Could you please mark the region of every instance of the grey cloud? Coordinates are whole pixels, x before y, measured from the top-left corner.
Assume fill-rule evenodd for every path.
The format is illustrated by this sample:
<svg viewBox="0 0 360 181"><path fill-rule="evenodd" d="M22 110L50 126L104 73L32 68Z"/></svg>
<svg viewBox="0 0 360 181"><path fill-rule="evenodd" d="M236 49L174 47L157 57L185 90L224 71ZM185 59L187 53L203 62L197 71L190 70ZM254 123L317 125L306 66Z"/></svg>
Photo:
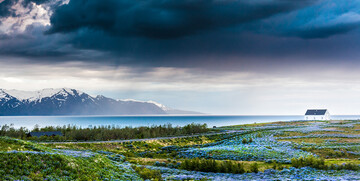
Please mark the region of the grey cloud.
<svg viewBox="0 0 360 181"><path fill-rule="evenodd" d="M0 3L0 18L9 17L14 17L19 16L16 14L16 10L14 6L15 5L21 2L22 5L27 8L33 8L29 5L32 3L34 3L38 5L46 3L50 1L51 0L26 0L22 1L18 0L5 0Z"/></svg>

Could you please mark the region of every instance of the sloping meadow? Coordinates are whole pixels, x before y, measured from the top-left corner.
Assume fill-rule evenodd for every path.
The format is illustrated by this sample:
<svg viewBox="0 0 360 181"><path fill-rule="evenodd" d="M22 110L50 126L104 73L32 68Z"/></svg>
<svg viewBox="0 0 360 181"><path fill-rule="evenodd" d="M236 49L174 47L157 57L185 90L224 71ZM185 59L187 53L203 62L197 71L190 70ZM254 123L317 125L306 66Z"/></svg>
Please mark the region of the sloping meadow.
<svg viewBox="0 0 360 181"><path fill-rule="evenodd" d="M124 164L122 160L114 160L116 157L100 153L96 153L84 151L64 150L60 150L52 149L29 142L4 137L0 137L0 144L2 145L0 155L0 180L141 180L141 178L136 174L132 168Z"/></svg>
<svg viewBox="0 0 360 181"><path fill-rule="evenodd" d="M196 157L212 159L225 160L252 161L267 161L269 162L274 161L278 162L287 163L293 158L306 157L314 154L299 149L295 149L293 144L289 142L278 142L274 137L274 132L266 132L264 133L259 133L247 134L233 137L233 138L221 141L210 146L199 148L192 148L185 151L180 152L180 155L183 157L195 158Z"/></svg>

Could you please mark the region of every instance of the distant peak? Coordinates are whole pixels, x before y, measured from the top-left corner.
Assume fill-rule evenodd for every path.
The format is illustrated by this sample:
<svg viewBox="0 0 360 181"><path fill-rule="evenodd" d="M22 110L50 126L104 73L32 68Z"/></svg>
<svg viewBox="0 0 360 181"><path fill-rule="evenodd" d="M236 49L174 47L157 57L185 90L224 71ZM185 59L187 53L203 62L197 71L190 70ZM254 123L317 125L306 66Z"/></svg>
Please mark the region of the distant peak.
<svg viewBox="0 0 360 181"><path fill-rule="evenodd" d="M74 89L68 88L60 88L62 89L58 92L65 92L71 94L71 95L75 95L76 93L80 95L84 93L84 92Z"/></svg>
<svg viewBox="0 0 360 181"><path fill-rule="evenodd" d="M5 98L7 96L6 91L5 93L3 89L0 89L0 98Z"/></svg>
<svg viewBox="0 0 360 181"><path fill-rule="evenodd" d="M10 90L0 89L0 109L4 108L10 111L1 114L6 115L87 115L114 115L159 114L194 114L194 112L178 110L169 108L155 101L140 101L132 99L118 100L106 97L102 95L92 96L76 89L66 88L49 88L35 91L28 91Z"/></svg>
<svg viewBox="0 0 360 181"><path fill-rule="evenodd" d="M67 88L61 88L62 91L70 92L77 91L75 89Z"/></svg>
<svg viewBox="0 0 360 181"><path fill-rule="evenodd" d="M27 100L28 101L35 101L40 100L47 97L51 97L57 94L61 94L65 95L69 94L74 96L75 94L79 94L79 95L83 94L83 92L68 88L60 88L56 89L52 88L48 88L44 89L35 91L23 91L17 90L11 89L13 90L7 90L1 89L1 93L0 94L3 94L5 93L21 101Z"/></svg>

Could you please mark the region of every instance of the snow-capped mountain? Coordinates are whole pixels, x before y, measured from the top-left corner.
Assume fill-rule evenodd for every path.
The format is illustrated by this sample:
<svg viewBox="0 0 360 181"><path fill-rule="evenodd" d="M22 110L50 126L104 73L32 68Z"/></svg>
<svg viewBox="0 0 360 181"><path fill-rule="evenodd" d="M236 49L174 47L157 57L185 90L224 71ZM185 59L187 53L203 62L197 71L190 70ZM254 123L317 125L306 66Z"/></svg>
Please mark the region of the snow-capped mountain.
<svg viewBox="0 0 360 181"><path fill-rule="evenodd" d="M0 89L0 115L4 116L7 115L78 115L128 115L151 114L177 114L175 113L169 113L174 110L153 101L120 100L111 99L100 95L95 97L80 91L74 89L64 88L59 89L45 89L37 91L28 91L10 90Z"/></svg>

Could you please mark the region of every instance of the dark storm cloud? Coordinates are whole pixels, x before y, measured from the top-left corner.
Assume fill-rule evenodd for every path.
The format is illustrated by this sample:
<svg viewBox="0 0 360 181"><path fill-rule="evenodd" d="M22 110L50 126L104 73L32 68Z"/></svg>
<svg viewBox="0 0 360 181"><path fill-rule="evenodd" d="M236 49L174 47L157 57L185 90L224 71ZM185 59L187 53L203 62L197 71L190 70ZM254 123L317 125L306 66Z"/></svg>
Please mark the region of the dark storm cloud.
<svg viewBox="0 0 360 181"><path fill-rule="evenodd" d="M286 14L275 16L253 25L253 28L257 28L261 30L260 33L264 33L284 36L289 37L297 37L307 39L328 38L337 35L345 34L356 29L360 26L360 1L358 0L347 1L335 0L321 0L308 7L293 11Z"/></svg>
<svg viewBox="0 0 360 181"><path fill-rule="evenodd" d="M24 4L26 5L32 2L38 5L46 3L50 1L51 0L24 0Z"/></svg>
<svg viewBox="0 0 360 181"><path fill-rule="evenodd" d="M273 15L293 10L309 4L309 1L299 0L276 0L272 1L264 0L233 0L229 1L209 0L184 0L180 1L166 0L141 0L137 1L129 0L71 0L68 4L60 7L56 10L51 18L51 22L52 26L48 33L66 33L76 31L82 28L86 28L100 30L115 36L137 36L158 39L164 39L175 38L198 33L205 31L217 30L240 25L249 22L269 17Z"/></svg>
<svg viewBox="0 0 360 181"><path fill-rule="evenodd" d="M15 3L16 5L16 1L12 0L5 0L0 3L0 18L11 16L15 16L16 14L15 15L15 11L16 10L12 9L12 7Z"/></svg>
<svg viewBox="0 0 360 181"><path fill-rule="evenodd" d="M0 54L25 57L32 60L50 62L58 62L75 60L101 63L103 64L154 67L204 67L232 69L251 67L276 67L298 63L306 63L314 60L323 61L351 60L358 56L359 43L360 39L358 29L360 22L360 0L349 1L335 0L186 0L179 1L164 0L72 0L67 4L59 6L62 2L52 3L51 8L54 12L51 17L50 26L36 25L27 29L22 35L3 35L2 39L13 39L0 43ZM44 3L49 6L50 1L42 0L27 0L21 1L24 5L32 2L39 4Z"/></svg>
<svg viewBox="0 0 360 181"><path fill-rule="evenodd" d="M290 33L290 35L292 35L306 39L322 38L326 38L330 37L334 35L343 34L353 30L359 27L360 23L348 23L350 24L333 25L331 26L319 27L311 29L311 31L307 30L300 30Z"/></svg>
<svg viewBox="0 0 360 181"><path fill-rule="evenodd" d="M23 34L0 35L0 54L9 56L11 55L30 58L31 57L35 58L44 57L61 56L65 56L67 53L58 45L61 44L61 38L58 38L62 35L58 35L51 37L43 36L43 32L47 29L42 26L28 26Z"/></svg>

